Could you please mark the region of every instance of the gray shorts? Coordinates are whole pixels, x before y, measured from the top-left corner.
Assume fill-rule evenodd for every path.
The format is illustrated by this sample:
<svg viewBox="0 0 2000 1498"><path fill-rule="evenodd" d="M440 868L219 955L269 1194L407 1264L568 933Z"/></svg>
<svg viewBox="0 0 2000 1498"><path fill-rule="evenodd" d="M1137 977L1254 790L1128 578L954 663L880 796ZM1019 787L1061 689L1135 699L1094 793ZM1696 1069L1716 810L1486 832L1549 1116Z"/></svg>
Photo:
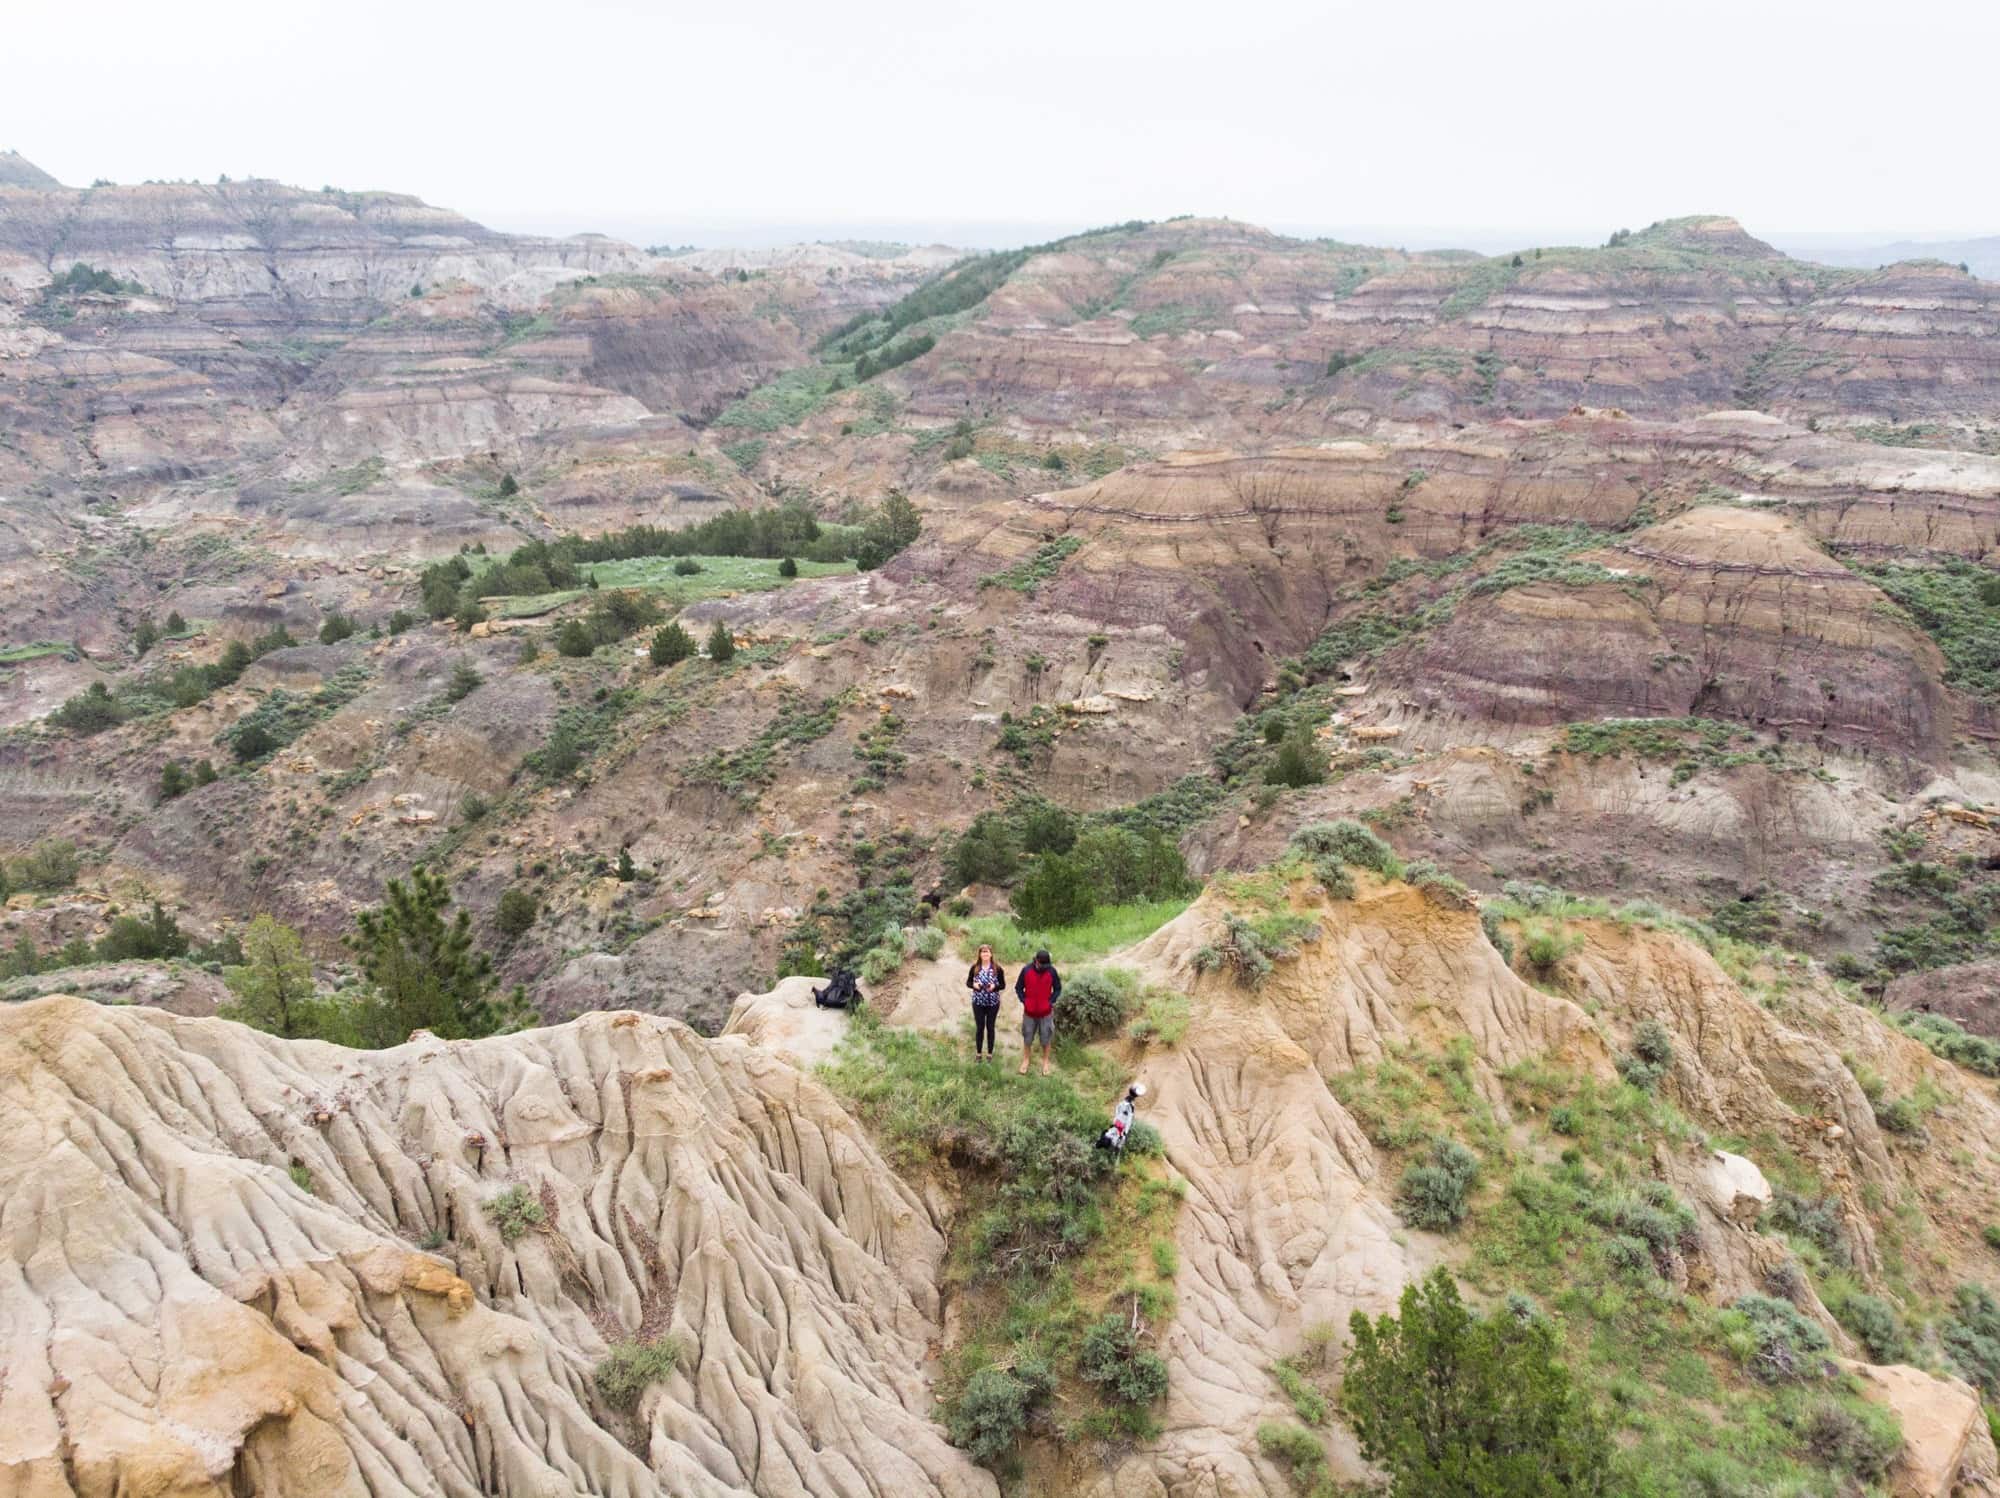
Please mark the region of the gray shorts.
<svg viewBox="0 0 2000 1498"><path fill-rule="evenodd" d="M1054 1036L1054 1014L1038 1017L1031 1017L1024 1014L1022 1021L1022 1034L1024 1045L1032 1046L1038 1043L1045 1045L1052 1045Z"/></svg>

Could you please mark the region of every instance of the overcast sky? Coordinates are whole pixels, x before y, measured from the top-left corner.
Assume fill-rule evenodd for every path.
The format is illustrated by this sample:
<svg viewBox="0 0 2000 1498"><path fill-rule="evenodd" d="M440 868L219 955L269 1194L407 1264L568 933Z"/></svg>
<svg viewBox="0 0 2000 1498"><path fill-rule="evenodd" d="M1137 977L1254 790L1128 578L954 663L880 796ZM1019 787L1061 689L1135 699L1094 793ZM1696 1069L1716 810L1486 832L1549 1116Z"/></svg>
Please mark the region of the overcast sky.
<svg viewBox="0 0 2000 1498"><path fill-rule="evenodd" d="M1185 211L1416 244L1427 229L1525 242L1598 241L1611 229L1692 212L1732 212L1758 233L1822 230L1872 235L2000 232L1992 153L2000 3L1938 3L1911 10L1839 3L1459 3L1035 0L968 6L928 0L767 0L764 4L378 0L6 1L0 139L67 182L256 174L304 185L405 190L506 229L721 241L753 224L812 234L889 228L963 244Z"/></svg>

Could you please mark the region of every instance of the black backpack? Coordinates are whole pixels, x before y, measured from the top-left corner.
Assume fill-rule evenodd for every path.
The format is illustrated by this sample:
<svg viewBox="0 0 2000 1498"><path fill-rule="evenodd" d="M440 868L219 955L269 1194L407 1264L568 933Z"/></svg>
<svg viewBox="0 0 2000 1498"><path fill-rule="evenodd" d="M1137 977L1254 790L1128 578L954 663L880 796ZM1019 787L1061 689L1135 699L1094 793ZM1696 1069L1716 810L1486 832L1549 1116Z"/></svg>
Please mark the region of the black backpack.
<svg viewBox="0 0 2000 1498"><path fill-rule="evenodd" d="M826 1008L847 1009L859 1004L863 997L859 991L855 973L845 970L841 970L834 973L826 987L812 990L816 1007Z"/></svg>

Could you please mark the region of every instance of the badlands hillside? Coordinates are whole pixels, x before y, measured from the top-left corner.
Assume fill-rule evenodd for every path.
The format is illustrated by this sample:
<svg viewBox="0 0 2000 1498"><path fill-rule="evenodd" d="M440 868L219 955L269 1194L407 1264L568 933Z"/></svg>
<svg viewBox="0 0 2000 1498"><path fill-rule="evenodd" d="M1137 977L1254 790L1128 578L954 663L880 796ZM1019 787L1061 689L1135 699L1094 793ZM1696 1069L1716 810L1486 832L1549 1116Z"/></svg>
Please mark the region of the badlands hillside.
<svg viewBox="0 0 2000 1498"><path fill-rule="evenodd" d="M2000 768L2000 286L1935 262L1850 271L1787 259L1728 218L1699 217L1491 258L1290 239L1220 217L1123 224L996 255L866 243L688 251L503 235L409 196L247 181L66 187L11 155L0 164L0 1214L0 1493L1256 1494L1444 1491L1939 1495L2000 1486L1986 1412L2000 1388ZM1385 1446L1349 1327L1441 1269L1505 1347L1569 1377L1579 1460L1524 1485L1423 1486ZM984 940L1011 970L1045 940L1069 979L1053 1076L1029 1075L970 1060L964 966ZM1135 1078L1148 1128L1117 1167L1088 1144ZM858 970L862 1010L815 1009L810 974Z"/></svg>

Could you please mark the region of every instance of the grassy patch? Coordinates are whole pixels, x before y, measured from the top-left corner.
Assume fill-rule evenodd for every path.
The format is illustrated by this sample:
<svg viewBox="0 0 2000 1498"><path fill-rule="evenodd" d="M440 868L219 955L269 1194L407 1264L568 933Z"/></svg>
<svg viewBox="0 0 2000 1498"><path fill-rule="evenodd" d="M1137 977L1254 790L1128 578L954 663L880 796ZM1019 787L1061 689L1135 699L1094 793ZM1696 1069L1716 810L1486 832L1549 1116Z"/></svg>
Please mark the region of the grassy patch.
<svg viewBox="0 0 2000 1498"><path fill-rule="evenodd" d="M1022 1078L965 1063L956 1046L936 1036L884 1026L864 1009L821 1076L872 1126L901 1167L914 1171L940 1170L962 1195L946 1272L968 1298L966 1343L949 1354L940 1403L953 1438L984 1462L1003 1464L1032 1411L1046 1405L1055 1416L1058 1439L1150 1436L1156 1428L1147 1408L1164 1388L1164 1367L1152 1349L1173 1310L1172 1256L1147 1247L1169 1239L1182 1190L1164 1178L1158 1158L1137 1155L1118 1163L1092 1148L1119 1078L1092 1053L1065 1043L1058 1076Z"/></svg>
<svg viewBox="0 0 2000 1498"><path fill-rule="evenodd" d="M1897 562L1854 566L1855 570L1879 586L1936 645L1947 661L1946 682L1987 700L2000 698L2000 574L1955 558L1931 566Z"/></svg>
<svg viewBox="0 0 2000 1498"><path fill-rule="evenodd" d="M795 694L756 737L739 749L715 751L690 771L690 779L718 785L741 799L755 800L757 791L772 782L777 754L785 747L808 744L826 736L835 726L845 699L833 696L814 700Z"/></svg>
<svg viewBox="0 0 2000 1498"><path fill-rule="evenodd" d="M1880 1422L1849 1378L1820 1376L1813 1354L1782 1315L1789 1307L1760 1296L1726 1308L1674 1291L1671 1273L1693 1246L1690 1211L1650 1175L1654 1140L1685 1146L1698 1134L1670 1105L1629 1084L1608 1089L1536 1063L1511 1071L1505 1079L1512 1105L1549 1121L1545 1145L1561 1149L1560 1161L1489 1150L1491 1164L1509 1168L1498 1195L1476 1206L1462 1232L1472 1251L1465 1275L1474 1285L1531 1315L1551 1314L1578 1378L1595 1391L1621 1437L1619 1490L1649 1498L1698 1492L1786 1492L1833 1495L1878 1474L1856 1470L1859 1455L1813 1438L1829 1407L1872 1428Z"/></svg>
<svg viewBox="0 0 2000 1498"><path fill-rule="evenodd" d="M979 585L982 590L991 587L1003 588L1033 596L1041 585L1054 577L1064 561L1080 549L1083 543L1081 537L1066 535L1044 543L1028 557L1001 571L981 579Z"/></svg>
<svg viewBox="0 0 2000 1498"><path fill-rule="evenodd" d="M828 397L847 383L847 372L837 366L815 365L789 370L727 407L715 420L716 427L766 434L798 424L824 404Z"/></svg>
<svg viewBox="0 0 2000 1498"><path fill-rule="evenodd" d="M587 571L603 589L635 589L657 594L656 603L673 610L704 599L735 593L770 591L792 581L779 575L780 559L725 556L702 556L694 558L703 570L695 575L678 575L673 570L677 557L646 557L588 564ZM494 597L492 601L501 618L536 618L586 596L588 588L573 588L544 593ZM796 560L799 578L848 574L857 570L853 561L823 562Z"/></svg>
<svg viewBox="0 0 2000 1498"><path fill-rule="evenodd" d="M50 656L75 653L75 646L67 642L39 641L15 646L0 647L0 665L18 664Z"/></svg>
<svg viewBox="0 0 2000 1498"><path fill-rule="evenodd" d="M981 943L991 944L999 961L1012 966L1031 959L1037 950L1047 948L1059 964L1104 956L1144 940L1187 908L1192 898L1177 898L1098 907L1089 918L1074 925L1038 931L1024 931L1012 915L979 917L966 922L958 942L969 961Z"/></svg>

